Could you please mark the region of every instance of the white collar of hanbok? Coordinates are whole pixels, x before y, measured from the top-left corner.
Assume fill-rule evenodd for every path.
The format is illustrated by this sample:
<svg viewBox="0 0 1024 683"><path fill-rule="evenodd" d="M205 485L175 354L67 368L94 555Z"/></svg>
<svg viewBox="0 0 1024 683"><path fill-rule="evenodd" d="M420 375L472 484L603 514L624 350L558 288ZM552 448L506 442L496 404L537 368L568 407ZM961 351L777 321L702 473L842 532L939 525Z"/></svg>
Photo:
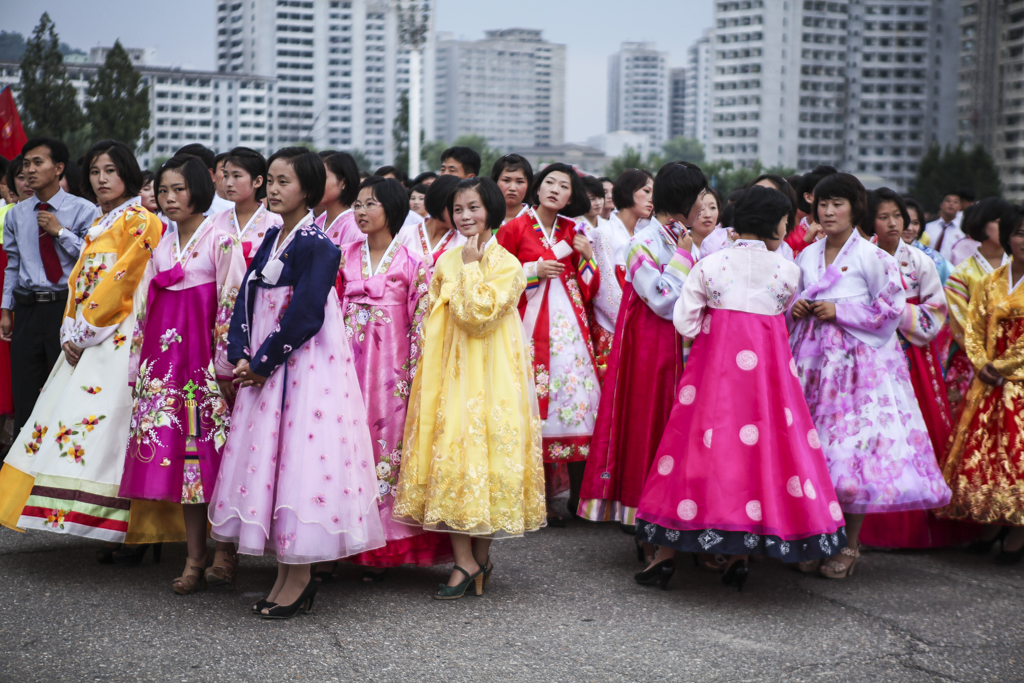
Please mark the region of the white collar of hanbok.
<svg viewBox="0 0 1024 683"><path fill-rule="evenodd" d="M767 251L767 247L763 241L757 240L736 239L732 244L732 248L745 248L763 251Z"/></svg>
<svg viewBox="0 0 1024 683"><path fill-rule="evenodd" d="M114 224L119 217L125 213L130 207L141 205L141 197L135 196L110 211L105 215L100 217L97 223L88 230L87 235L90 241L94 241Z"/></svg>

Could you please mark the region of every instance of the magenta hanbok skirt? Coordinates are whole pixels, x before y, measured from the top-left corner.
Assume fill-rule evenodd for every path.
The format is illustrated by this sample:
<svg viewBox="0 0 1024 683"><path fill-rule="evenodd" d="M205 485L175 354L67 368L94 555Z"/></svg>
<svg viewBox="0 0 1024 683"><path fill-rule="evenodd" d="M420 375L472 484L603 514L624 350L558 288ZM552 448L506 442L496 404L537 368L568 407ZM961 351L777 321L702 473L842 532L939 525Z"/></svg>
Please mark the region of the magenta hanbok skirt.
<svg viewBox="0 0 1024 683"><path fill-rule="evenodd" d="M796 375L784 318L712 308L704 320L702 332L695 340L682 378L679 383L672 412L645 485L637 513L637 535L641 540L681 551L763 555L794 562L833 556L846 544L844 518L834 490L824 454Z"/></svg>
<svg viewBox="0 0 1024 683"><path fill-rule="evenodd" d="M149 299L134 403L124 470L119 490L119 497L159 500L189 504L209 502L220 466L221 452L228 432L229 410L217 384L213 363L213 333L218 302L215 282L175 291L153 285ZM186 400L190 389L197 404L198 414L198 436L190 437Z"/></svg>
<svg viewBox="0 0 1024 683"><path fill-rule="evenodd" d="M286 565L335 560L383 546L386 542L377 508L378 490L366 414L348 343L341 343L346 334L336 293L332 288L327 301L324 322L319 332L276 369L262 387L241 388L236 398L232 426L209 513L214 539L237 543L240 553L254 555L270 554ZM257 288L252 333L254 348L271 333L289 304L291 287Z"/></svg>

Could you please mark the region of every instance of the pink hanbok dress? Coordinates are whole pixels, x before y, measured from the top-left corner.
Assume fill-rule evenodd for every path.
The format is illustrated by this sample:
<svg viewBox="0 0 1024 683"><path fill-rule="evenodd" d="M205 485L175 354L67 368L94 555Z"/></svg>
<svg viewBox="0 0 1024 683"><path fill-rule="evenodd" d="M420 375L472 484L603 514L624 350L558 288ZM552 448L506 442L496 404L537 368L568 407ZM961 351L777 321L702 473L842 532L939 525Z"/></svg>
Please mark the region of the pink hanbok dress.
<svg viewBox="0 0 1024 683"><path fill-rule="evenodd" d="M401 461L408 400L420 353L422 322L429 310L427 269L422 259L404 246L395 238L375 269L371 271L369 249L366 241L346 244L342 249L343 266L341 271L342 307L346 332L352 349L355 370L366 406L376 470L377 489L380 496L378 508L388 545L348 558L351 563L379 567L388 567L406 564L429 566L451 562L453 556L449 536L392 521L392 510Z"/></svg>
<svg viewBox="0 0 1024 683"><path fill-rule="evenodd" d="M365 239L355 220L354 211L350 208L338 215L329 226L325 225L327 216L326 212L315 218L314 222L316 226L320 228L332 243L339 247L352 242L361 241Z"/></svg>
<svg viewBox="0 0 1024 683"><path fill-rule="evenodd" d="M907 303L897 261L853 231L831 265L825 266L825 239L815 242L802 251L796 262L801 270L801 300L834 302L837 320L823 322L810 315L791 324L790 345L795 359L793 369L799 378L829 465L832 479L843 513L854 514L930 509L946 505L951 494L937 466L936 457L911 382L907 361L895 335Z"/></svg>
<svg viewBox="0 0 1024 683"><path fill-rule="evenodd" d="M231 429L209 512L214 539L237 543L240 553L254 555L272 554L283 564L302 564L334 560L384 546L384 534L377 508L378 491L366 414L349 345L337 342L346 333L335 288L341 253L313 223L312 212L278 245L279 228L272 228L253 260L231 319L228 352L232 365L245 358L254 373L267 378L265 384L238 390Z"/></svg>
<svg viewBox="0 0 1024 683"><path fill-rule="evenodd" d="M280 215L268 211L261 202L245 226L240 226L236 210L234 207L213 215L214 222L218 229L224 231L235 234L241 245L246 264L248 266L261 245L267 233L271 227L279 227L282 222Z"/></svg>
<svg viewBox="0 0 1024 683"><path fill-rule="evenodd" d="M411 224L404 225L395 238L413 254L419 256L426 266L429 275L432 275L437 260L447 251L463 246L466 242L466 237L453 228L435 242L431 243L425 219Z"/></svg>
<svg viewBox="0 0 1024 683"><path fill-rule="evenodd" d="M233 378L233 365L227 359L227 334L229 319L245 270L243 251L234 233L217 228L212 217L203 222L186 245L179 243L177 228L166 234L154 251L143 284L149 288L146 306L138 311L129 377L134 378L135 396L120 496L187 504L208 502L220 463L230 424L230 409L216 381Z"/></svg>
<svg viewBox="0 0 1024 683"><path fill-rule="evenodd" d="M686 368L677 388L672 411L636 511L638 539L682 551L764 555L791 562L830 557L846 545L844 518L832 484L824 454L793 367L784 312L799 290L800 269L758 241L737 240L731 248L705 257L694 266L674 307L673 322L679 334L694 341Z"/></svg>

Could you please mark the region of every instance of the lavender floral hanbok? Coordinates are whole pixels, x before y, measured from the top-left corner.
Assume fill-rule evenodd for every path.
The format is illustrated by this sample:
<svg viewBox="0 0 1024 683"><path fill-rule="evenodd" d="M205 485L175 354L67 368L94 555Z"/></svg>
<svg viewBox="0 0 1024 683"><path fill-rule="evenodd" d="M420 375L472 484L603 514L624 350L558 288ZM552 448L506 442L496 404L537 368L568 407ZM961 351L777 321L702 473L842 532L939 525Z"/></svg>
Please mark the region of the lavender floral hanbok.
<svg viewBox="0 0 1024 683"><path fill-rule="evenodd" d="M800 300L833 302L836 306L836 321L822 322L810 315L791 324L792 373L800 379L817 433L826 456L836 494L844 512L854 514L935 508L947 503L951 494L938 468L933 448L911 382L906 359L895 334L907 301L896 260L861 237L855 229L831 265L825 267L825 240L820 240L802 251L796 262L801 269Z"/></svg>

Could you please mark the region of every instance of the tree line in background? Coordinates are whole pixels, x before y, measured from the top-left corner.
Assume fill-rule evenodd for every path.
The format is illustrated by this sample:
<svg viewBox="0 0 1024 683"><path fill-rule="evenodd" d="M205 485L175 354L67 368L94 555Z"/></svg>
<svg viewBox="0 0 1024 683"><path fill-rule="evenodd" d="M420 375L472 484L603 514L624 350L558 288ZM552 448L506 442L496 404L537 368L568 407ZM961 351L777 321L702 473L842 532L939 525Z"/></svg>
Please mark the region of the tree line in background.
<svg viewBox="0 0 1024 683"><path fill-rule="evenodd" d="M21 75L18 97L22 122L28 136L51 136L66 141L74 159L83 154L94 141L102 139L117 139L140 151L146 150L152 142L147 135L150 124L149 91L119 40L108 52L105 61L87 88L84 111L78 100L76 89L68 75L64 60L66 45L60 43L56 28L48 13L44 13L21 55ZM10 34L4 34L4 40L11 43Z"/></svg>

